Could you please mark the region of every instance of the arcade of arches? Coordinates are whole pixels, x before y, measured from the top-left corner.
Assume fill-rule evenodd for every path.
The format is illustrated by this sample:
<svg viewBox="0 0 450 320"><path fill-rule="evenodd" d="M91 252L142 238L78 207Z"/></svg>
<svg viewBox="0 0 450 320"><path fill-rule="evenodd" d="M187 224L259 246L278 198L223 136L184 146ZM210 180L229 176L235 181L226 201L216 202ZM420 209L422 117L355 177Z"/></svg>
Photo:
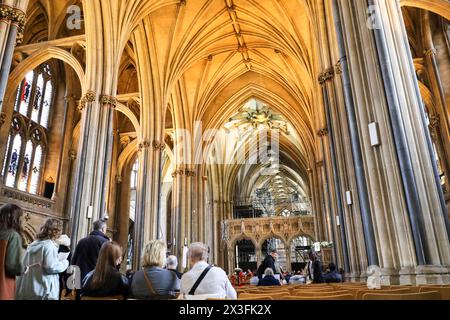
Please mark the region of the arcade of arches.
<svg viewBox="0 0 450 320"><path fill-rule="evenodd" d="M210 246L210 261L230 272L237 266L254 269L271 247L280 248L280 265L295 271L305 251L317 242L329 244L323 251L323 259L336 262L351 281L364 280L368 265L379 265L384 283L450 283L449 209L450 205L450 6L449 0L92 0L0 0L0 163L0 203L12 202L24 207L26 236L30 242L46 217L62 218L74 245L91 230L93 220L107 219L109 236L128 249L123 268L138 268L141 249L149 239L164 238L170 251L180 257L185 244L200 241Z"/></svg>

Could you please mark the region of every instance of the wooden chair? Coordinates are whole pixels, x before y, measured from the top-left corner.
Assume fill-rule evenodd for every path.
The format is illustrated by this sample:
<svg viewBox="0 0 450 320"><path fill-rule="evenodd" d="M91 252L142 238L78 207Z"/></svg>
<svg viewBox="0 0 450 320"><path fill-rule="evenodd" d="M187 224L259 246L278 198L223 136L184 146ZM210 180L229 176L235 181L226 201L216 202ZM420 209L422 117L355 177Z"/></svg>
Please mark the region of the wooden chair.
<svg viewBox="0 0 450 320"><path fill-rule="evenodd" d="M426 292L430 292L434 291L439 292L440 295L442 300L450 300L450 287L443 287L427 286L423 286L425 287L420 287L420 293Z"/></svg>
<svg viewBox="0 0 450 320"><path fill-rule="evenodd" d="M121 295L117 295L119 296L115 296L97 297L93 297L83 296L82 295L81 300L125 300L123 296Z"/></svg>
<svg viewBox="0 0 450 320"><path fill-rule="evenodd" d="M367 293L386 294L403 294L412 293L410 289L408 288L403 288L402 289L398 289L378 290L371 290L367 289L363 290L358 290L357 292L353 292L354 295L356 300L362 300L363 296Z"/></svg>
<svg viewBox="0 0 450 320"><path fill-rule="evenodd" d="M354 296L350 294L342 294L338 295L329 295L309 296L287 296L283 297L283 300L332 300L354 300Z"/></svg>
<svg viewBox="0 0 450 320"><path fill-rule="evenodd" d="M239 295L239 299L245 299L249 297L257 297L259 296L264 297L268 296L272 298L272 300L278 300L282 298L284 296L289 295L289 293L283 292L274 293L270 292L267 292L263 293L246 293Z"/></svg>
<svg viewBox="0 0 450 320"><path fill-rule="evenodd" d="M313 297L322 296L339 295L352 294L348 291L344 290L340 290L338 291L317 292L301 292L297 291L292 293L291 296L296 296Z"/></svg>
<svg viewBox="0 0 450 320"><path fill-rule="evenodd" d="M244 298L240 298L237 300L273 300L273 298L269 296L259 295L250 295L252 296L248 296Z"/></svg>
<svg viewBox="0 0 450 320"><path fill-rule="evenodd" d="M68 295L66 289L64 289L61 291L61 295L60 300L76 300L76 291L74 288Z"/></svg>
<svg viewBox="0 0 450 320"><path fill-rule="evenodd" d="M413 293L365 293L362 299L365 300L441 300L441 296L440 296L439 292L435 291L429 291L431 292Z"/></svg>

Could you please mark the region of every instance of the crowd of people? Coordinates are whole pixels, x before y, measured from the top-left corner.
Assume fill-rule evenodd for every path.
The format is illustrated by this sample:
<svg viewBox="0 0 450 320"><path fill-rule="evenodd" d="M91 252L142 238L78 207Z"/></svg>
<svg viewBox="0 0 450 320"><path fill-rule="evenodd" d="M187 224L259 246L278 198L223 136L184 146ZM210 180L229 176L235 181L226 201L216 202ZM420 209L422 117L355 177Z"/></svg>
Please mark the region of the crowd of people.
<svg viewBox="0 0 450 320"><path fill-rule="evenodd" d="M67 293L76 288L76 298L91 297L109 297L114 296L123 298L161 300L178 298L191 300L200 300L208 298L237 299L235 279L231 282L224 270L208 263L208 247L202 243L192 243L189 247L188 256L190 261L191 269L184 274L177 271L177 256L167 256L167 246L162 240L152 240L144 247L140 270L124 274L120 271L123 255L123 250L120 244L109 239L106 234L107 226L105 220L94 221L92 233L78 242L72 256L70 252L70 239L62 233L63 225L60 220L52 218L47 219L40 229L35 240L24 249L22 222L23 210L12 203L0 207L0 300L60 300L62 289ZM310 259L303 273L297 274L284 273L277 262L277 250L272 250L255 272L239 273L237 277L238 281L260 286L269 286L296 283L306 283L341 282L342 278L334 264L330 264L328 273L323 274L321 261L315 253L310 253ZM76 269L79 273L79 287L68 286L69 279L76 279Z"/></svg>
<svg viewBox="0 0 450 320"><path fill-rule="evenodd" d="M323 266L319 254L311 251L308 256L307 262L303 270L299 270L294 272L284 272L277 262L278 254L277 249L271 249L269 253L260 265L258 269L252 272L249 269L246 273L239 269L230 277L231 282L236 286L252 285L257 286L273 286L291 284L324 283L334 283L343 282L343 273L338 271L337 267L334 263L330 263L325 269Z"/></svg>

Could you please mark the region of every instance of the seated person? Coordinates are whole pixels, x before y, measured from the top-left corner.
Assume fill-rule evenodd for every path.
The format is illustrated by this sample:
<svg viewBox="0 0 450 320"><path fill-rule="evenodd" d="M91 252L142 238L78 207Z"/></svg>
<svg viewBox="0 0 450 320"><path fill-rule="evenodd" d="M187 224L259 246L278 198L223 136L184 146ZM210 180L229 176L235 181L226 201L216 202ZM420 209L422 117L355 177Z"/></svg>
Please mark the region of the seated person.
<svg viewBox="0 0 450 320"><path fill-rule="evenodd" d="M133 298L145 300L162 300L175 299L176 295L175 292L180 290L180 280L175 272L163 268L166 260L166 254L167 248L164 242L160 240L152 240L146 245L142 262L143 269L138 271L134 274L131 286L131 294Z"/></svg>
<svg viewBox="0 0 450 320"><path fill-rule="evenodd" d="M120 273L119 268L122 261L122 248L117 242L105 242L100 249L98 260L95 269L87 274L83 282L81 292L81 296L101 297L114 296L122 295L125 299L128 294L128 279Z"/></svg>
<svg viewBox="0 0 450 320"><path fill-rule="evenodd" d="M257 286L259 282L259 279L257 275L255 275L249 280L249 284L253 286Z"/></svg>
<svg viewBox="0 0 450 320"><path fill-rule="evenodd" d="M306 277L303 275L299 275L297 274L291 277L290 276L289 283L290 285L299 284L305 284L306 282Z"/></svg>
<svg viewBox="0 0 450 320"><path fill-rule="evenodd" d="M270 268L266 268L265 272L264 273L264 277L259 281L258 286L281 286L281 285L280 281L275 278L273 270Z"/></svg>
<svg viewBox="0 0 450 320"><path fill-rule="evenodd" d="M337 271L337 268L335 264L334 263L330 263L329 266L329 272L324 275L324 279L326 283L337 283L342 282L342 278L341 274Z"/></svg>

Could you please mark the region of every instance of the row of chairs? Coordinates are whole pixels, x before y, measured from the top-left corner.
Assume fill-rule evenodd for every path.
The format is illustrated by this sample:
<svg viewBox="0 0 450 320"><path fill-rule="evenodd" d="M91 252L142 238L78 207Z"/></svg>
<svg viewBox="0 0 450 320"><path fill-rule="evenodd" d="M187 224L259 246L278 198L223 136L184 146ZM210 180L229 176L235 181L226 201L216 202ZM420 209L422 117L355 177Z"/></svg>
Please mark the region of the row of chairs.
<svg viewBox="0 0 450 320"><path fill-rule="evenodd" d="M440 300L450 300L450 286L384 286L379 290L370 290L363 284L341 284L337 285L308 285L281 287L253 287L241 288L239 291L239 299L252 300L347 300Z"/></svg>

